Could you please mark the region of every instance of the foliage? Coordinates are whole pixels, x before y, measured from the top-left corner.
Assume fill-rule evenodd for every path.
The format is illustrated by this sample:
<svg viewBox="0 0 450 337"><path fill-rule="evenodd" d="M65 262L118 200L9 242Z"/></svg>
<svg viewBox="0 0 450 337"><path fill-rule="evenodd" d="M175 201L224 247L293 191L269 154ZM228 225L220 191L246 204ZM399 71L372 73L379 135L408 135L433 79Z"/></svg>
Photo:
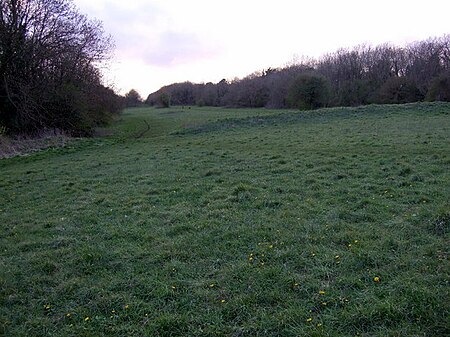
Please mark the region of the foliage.
<svg viewBox="0 0 450 337"><path fill-rule="evenodd" d="M341 49L317 59L304 59L280 68L269 68L249 75L242 79L223 80L218 83L194 84L189 82L172 84L164 87L148 96L147 102L153 106L162 91L166 92L171 96L173 105L191 105L196 104L208 106L286 108L292 106L292 95L289 91L297 77L307 74L321 75L328 83L328 95L327 104L331 106L356 106L376 102L406 102L422 100L436 81L450 71L450 34L437 38L432 38L399 47L385 44L374 47L363 45L350 49Z"/></svg>
<svg viewBox="0 0 450 337"><path fill-rule="evenodd" d="M28 1L8 0L0 0L0 79L0 123L14 132L38 133L40 129L50 128L66 130L76 134L88 134L96 124L105 122L111 114L117 113L121 108L120 100L114 92L101 84L101 78L96 65L107 59L112 46L111 39L104 34L101 24L96 21L91 21L79 13L70 0L32 0Z"/></svg>
<svg viewBox="0 0 450 337"><path fill-rule="evenodd" d="M405 77L392 77L385 82L378 91L376 95L375 102L383 104L400 104L414 102L421 100L423 97L419 90L416 86L412 81Z"/></svg>
<svg viewBox="0 0 450 337"><path fill-rule="evenodd" d="M426 98L427 101L445 101L450 102L450 70L449 72L442 74L435 78L432 81L428 92Z"/></svg>
<svg viewBox="0 0 450 337"><path fill-rule="evenodd" d="M324 77L311 74L302 74L297 77L289 89L287 100L290 106L302 110L310 110L326 106L328 101L328 83Z"/></svg>
<svg viewBox="0 0 450 337"><path fill-rule="evenodd" d="M310 112L258 109L190 108L172 107L168 109L136 108L125 111L112 137L83 139L64 147L24 157L0 160L0 336L214 336L448 336L448 242L450 179L449 131L449 103L429 103L320 109ZM146 134L146 122L152 126Z"/></svg>
<svg viewBox="0 0 450 337"><path fill-rule="evenodd" d="M139 93L134 89L132 89L126 94L125 95L125 106L128 107L136 107L140 106L143 102L143 100Z"/></svg>
<svg viewBox="0 0 450 337"><path fill-rule="evenodd" d="M159 107L166 108L170 107L171 102L171 98L169 94L164 92L164 93L161 94L158 99L158 104L157 104Z"/></svg>

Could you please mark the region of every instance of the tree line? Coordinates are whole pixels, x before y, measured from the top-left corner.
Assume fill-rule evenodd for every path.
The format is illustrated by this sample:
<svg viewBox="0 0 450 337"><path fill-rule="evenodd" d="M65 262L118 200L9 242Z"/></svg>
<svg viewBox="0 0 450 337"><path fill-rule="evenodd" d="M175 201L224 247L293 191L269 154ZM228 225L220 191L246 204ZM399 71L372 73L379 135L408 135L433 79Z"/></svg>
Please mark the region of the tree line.
<svg viewBox="0 0 450 337"><path fill-rule="evenodd" d="M245 78L228 81L224 79L218 83L195 84L189 82L172 84L164 87L148 96L145 102L150 105L165 107L171 105L186 105L240 107L293 108L310 109L326 106L354 106L374 103L383 104L405 103L426 100L435 100L450 101L450 34L445 36L412 43L402 47L385 44L377 46L362 45L351 49L341 49L317 59L308 58L280 68L271 68L251 74Z"/></svg>
<svg viewBox="0 0 450 337"><path fill-rule="evenodd" d="M90 20L79 12L70 0L0 0L0 126L10 133L36 133L43 129L62 130L77 135L89 135L94 127L108 122L112 116L120 111L124 101L111 89L102 84L99 66L109 57L113 44L110 37L106 35L100 22Z"/></svg>

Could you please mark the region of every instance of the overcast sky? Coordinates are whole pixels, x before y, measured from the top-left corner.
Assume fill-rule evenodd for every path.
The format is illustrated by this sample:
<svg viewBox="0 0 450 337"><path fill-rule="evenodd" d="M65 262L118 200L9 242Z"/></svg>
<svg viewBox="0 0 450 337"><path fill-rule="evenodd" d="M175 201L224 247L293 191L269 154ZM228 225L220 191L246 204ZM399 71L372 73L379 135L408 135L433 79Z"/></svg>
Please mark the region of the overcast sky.
<svg viewBox="0 0 450 337"><path fill-rule="evenodd" d="M162 86L176 82L217 82L224 78L242 77L258 70L285 65L302 56L318 57L341 47L350 47L365 43L375 45L387 42L400 45L450 33L449 13L450 0L430 0L426 1L406 0L270 0L86 0L73 0L83 14L102 21L106 32L112 35L116 43L115 55L105 75L108 84L112 84L122 94L134 87L145 98L148 94L157 90Z"/></svg>

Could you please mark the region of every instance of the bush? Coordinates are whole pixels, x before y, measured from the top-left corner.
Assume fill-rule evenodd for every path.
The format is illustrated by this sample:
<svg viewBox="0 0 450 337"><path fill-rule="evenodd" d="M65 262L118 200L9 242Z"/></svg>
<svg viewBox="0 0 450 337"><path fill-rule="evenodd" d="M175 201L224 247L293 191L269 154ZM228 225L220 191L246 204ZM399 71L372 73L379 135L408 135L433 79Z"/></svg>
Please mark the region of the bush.
<svg viewBox="0 0 450 337"><path fill-rule="evenodd" d="M126 95L125 93L125 106L128 107L137 107L141 105L142 105L143 101L142 97L140 95L135 89L131 89Z"/></svg>
<svg viewBox="0 0 450 337"><path fill-rule="evenodd" d="M329 88L327 80L322 76L311 74L301 74L293 82L288 91L287 101L289 106L303 110L314 109L326 106L328 104L329 92Z"/></svg>
<svg viewBox="0 0 450 337"><path fill-rule="evenodd" d="M159 107L166 108L170 107L170 98L169 94L165 93L163 93L159 96L158 100L158 104L157 104Z"/></svg>
<svg viewBox="0 0 450 337"><path fill-rule="evenodd" d="M409 79L405 77L391 77L380 87L376 94L374 99L374 103L385 104L400 104L421 101L423 97L416 85Z"/></svg>
<svg viewBox="0 0 450 337"><path fill-rule="evenodd" d="M433 79L428 92L426 96L426 101L445 101L450 102L450 72L447 72Z"/></svg>

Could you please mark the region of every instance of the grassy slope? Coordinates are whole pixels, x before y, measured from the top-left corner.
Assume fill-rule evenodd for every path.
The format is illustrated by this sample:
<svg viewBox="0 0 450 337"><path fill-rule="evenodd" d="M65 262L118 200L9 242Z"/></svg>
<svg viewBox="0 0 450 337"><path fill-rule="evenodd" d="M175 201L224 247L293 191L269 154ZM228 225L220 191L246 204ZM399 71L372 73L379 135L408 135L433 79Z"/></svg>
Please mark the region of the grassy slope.
<svg viewBox="0 0 450 337"><path fill-rule="evenodd" d="M205 109L127 110L113 137L81 141L69 148L0 161L0 335L18 336L320 336L442 336L449 332L448 317L448 230L450 219L450 104L415 104L402 106L372 106L354 109L334 109L301 113L281 111ZM147 133L143 118L152 126Z"/></svg>

